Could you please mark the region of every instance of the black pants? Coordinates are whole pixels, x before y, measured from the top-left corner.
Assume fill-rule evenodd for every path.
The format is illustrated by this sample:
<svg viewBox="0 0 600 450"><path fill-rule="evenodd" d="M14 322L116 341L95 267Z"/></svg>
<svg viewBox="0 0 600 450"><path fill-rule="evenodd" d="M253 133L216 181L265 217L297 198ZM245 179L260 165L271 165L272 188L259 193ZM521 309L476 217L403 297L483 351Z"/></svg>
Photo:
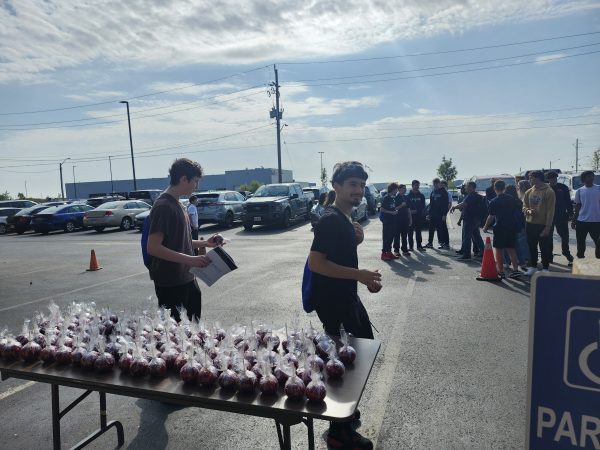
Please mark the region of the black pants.
<svg viewBox="0 0 600 450"><path fill-rule="evenodd" d="M429 225L429 237L428 242L433 245L434 233L437 231L439 245L449 245L449 234L446 222L441 215L431 215Z"/></svg>
<svg viewBox="0 0 600 450"><path fill-rule="evenodd" d="M181 319L178 308L182 306L186 309L188 318L191 320L194 315L199 320L201 316L201 292L197 284L196 280L186 284L175 286L157 286L155 283L155 290L158 300L159 306L170 308L172 316L178 323Z"/></svg>
<svg viewBox="0 0 600 450"><path fill-rule="evenodd" d="M198 240L199 238L199 229L197 228L191 228L192 241L193 240ZM198 251L199 250L195 249L193 250L195 255L198 255Z"/></svg>
<svg viewBox="0 0 600 450"><path fill-rule="evenodd" d="M547 270L552 259L552 238L551 234L546 237L541 237L540 235L545 228L544 225L528 223L526 225L526 231L527 239L530 255L529 267L537 267L538 259L538 244L541 253L542 267Z"/></svg>
<svg viewBox="0 0 600 450"><path fill-rule="evenodd" d="M392 244L396 231L396 223L395 219L392 215L384 213L383 219L382 236L383 245L382 246L382 252L391 252Z"/></svg>
<svg viewBox="0 0 600 450"><path fill-rule="evenodd" d="M340 325L343 324L345 331L359 338L373 339L374 337L369 317L367 312L356 293L352 293L342 297L342 296L336 298L329 296L319 299L317 294L314 298L315 309L326 333L333 336L339 336L340 332Z"/></svg>
<svg viewBox="0 0 600 450"><path fill-rule="evenodd" d="M422 247L422 234L421 230L422 224L422 220L419 212L412 215L412 224L409 228L408 233L408 242L410 249L414 249L414 240L416 239L417 248Z"/></svg>
<svg viewBox="0 0 600 450"><path fill-rule="evenodd" d="M577 221L576 224L577 256L580 258L584 258L586 247L586 242L587 234L589 233L592 239L595 244L595 252L596 258L600 258L600 222L587 222Z"/></svg>
<svg viewBox="0 0 600 450"><path fill-rule="evenodd" d="M398 253L401 248L404 253L408 250L407 243L408 245L408 223L404 221L398 220L396 226L394 237L393 244L394 251Z"/></svg>
<svg viewBox="0 0 600 450"><path fill-rule="evenodd" d="M567 257L571 256L569 245L569 230L568 217L562 218L556 218L552 227L551 236L553 236L555 227L557 232L561 239L561 245L562 255L567 256Z"/></svg>

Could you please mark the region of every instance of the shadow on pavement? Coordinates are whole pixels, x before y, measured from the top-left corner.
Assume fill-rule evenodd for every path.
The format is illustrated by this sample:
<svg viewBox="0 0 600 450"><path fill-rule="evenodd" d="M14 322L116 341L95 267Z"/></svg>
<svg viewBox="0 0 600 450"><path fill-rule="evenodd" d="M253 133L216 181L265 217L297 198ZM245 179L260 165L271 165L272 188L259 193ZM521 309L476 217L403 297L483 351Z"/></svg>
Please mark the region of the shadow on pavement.
<svg viewBox="0 0 600 450"><path fill-rule="evenodd" d="M164 403L142 399L137 399L136 404L141 410L140 420L137 434L128 446L127 449L147 449L149 441L152 443L151 448L167 448L169 437L165 425L166 420L170 414L184 408L184 406Z"/></svg>

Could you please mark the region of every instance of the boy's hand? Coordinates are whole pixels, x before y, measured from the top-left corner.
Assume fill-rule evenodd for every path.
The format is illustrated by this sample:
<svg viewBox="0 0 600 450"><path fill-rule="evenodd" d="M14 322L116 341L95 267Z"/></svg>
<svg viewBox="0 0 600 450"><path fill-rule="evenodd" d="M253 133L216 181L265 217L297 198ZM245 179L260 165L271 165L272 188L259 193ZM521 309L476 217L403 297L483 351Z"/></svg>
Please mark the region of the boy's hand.
<svg viewBox="0 0 600 450"><path fill-rule="evenodd" d="M206 247L210 247L213 248L219 246L223 246L224 244L222 235L216 234L212 236L206 241Z"/></svg>
<svg viewBox="0 0 600 450"><path fill-rule="evenodd" d="M376 283L380 283L381 279L381 274L378 270L374 270L360 269L357 281L367 286L372 285Z"/></svg>
<svg viewBox="0 0 600 450"><path fill-rule="evenodd" d="M363 242L364 238L364 231L362 226L357 222L352 223L354 227L357 244L359 244Z"/></svg>
<svg viewBox="0 0 600 450"><path fill-rule="evenodd" d="M190 265L190 266L195 267L202 267L200 268L206 267L211 264L212 261L207 257L203 255L199 255L201 256L191 256Z"/></svg>

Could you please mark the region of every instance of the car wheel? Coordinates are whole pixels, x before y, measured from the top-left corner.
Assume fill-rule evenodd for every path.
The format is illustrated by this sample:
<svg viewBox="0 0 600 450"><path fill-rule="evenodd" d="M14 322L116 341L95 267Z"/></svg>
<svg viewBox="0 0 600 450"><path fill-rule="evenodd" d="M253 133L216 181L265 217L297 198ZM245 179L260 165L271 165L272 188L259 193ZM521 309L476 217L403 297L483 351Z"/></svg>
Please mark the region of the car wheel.
<svg viewBox="0 0 600 450"><path fill-rule="evenodd" d="M103 231L105 227L100 226L98 227L94 227L95 231L97 231L99 233L103 232Z"/></svg>
<svg viewBox="0 0 600 450"><path fill-rule="evenodd" d="M22 230L20 230L16 232L18 233L16 234L20 235L24 234L24 231Z"/></svg>
<svg viewBox="0 0 600 450"><path fill-rule="evenodd" d="M233 225L234 221L234 217L232 212L230 210L228 213L227 211L224 221L222 222L222 226L226 228L231 228Z"/></svg>
<svg viewBox="0 0 600 450"><path fill-rule="evenodd" d="M0 234L5 234L7 230L6 225L4 224L0 224Z"/></svg>
<svg viewBox="0 0 600 450"><path fill-rule="evenodd" d="M49 233L49 231L47 230L43 231L42 230L41 234L46 235L50 234Z"/></svg>
<svg viewBox="0 0 600 450"><path fill-rule="evenodd" d="M130 218L129 217L125 217L122 221L120 227L120 228L122 231L126 231L130 229L132 223Z"/></svg>
<svg viewBox="0 0 600 450"><path fill-rule="evenodd" d="M243 226L245 231L251 231L253 227L253 224L251 223L244 223Z"/></svg>
<svg viewBox="0 0 600 450"><path fill-rule="evenodd" d="M285 209L284 212L281 225L283 229L284 228L289 228L291 220L291 214L289 209Z"/></svg>
<svg viewBox="0 0 600 450"><path fill-rule="evenodd" d="M74 231L75 230L75 226L74 222L70 221L67 221L64 227L65 232L69 233Z"/></svg>

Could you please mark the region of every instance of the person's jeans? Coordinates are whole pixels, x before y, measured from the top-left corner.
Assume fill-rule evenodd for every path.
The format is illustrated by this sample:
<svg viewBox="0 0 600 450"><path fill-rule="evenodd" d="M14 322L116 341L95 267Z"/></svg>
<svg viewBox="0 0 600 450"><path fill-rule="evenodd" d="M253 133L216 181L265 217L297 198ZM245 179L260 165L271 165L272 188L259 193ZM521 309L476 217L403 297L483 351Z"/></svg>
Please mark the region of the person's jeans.
<svg viewBox="0 0 600 450"><path fill-rule="evenodd" d="M391 252L392 242L394 238L396 225L395 217L384 213L383 219L382 236L383 243L382 248L382 252Z"/></svg>
<svg viewBox="0 0 600 450"><path fill-rule="evenodd" d="M433 244L434 231L436 231L438 236L438 242L442 245L449 245L449 234L446 222L441 215L430 215L429 236L429 243Z"/></svg>
<svg viewBox="0 0 600 450"><path fill-rule="evenodd" d="M471 248L472 244L479 249L480 252L483 252L484 246L483 240L480 233L479 226L479 220L475 219L464 220L463 218L462 225L462 243L461 250L463 257L471 257Z"/></svg>
<svg viewBox="0 0 600 450"><path fill-rule="evenodd" d="M562 218L556 218L551 231L551 236L553 236L555 227L561 239L561 245L562 255L567 256L571 256L569 245L569 230L568 217Z"/></svg>
<svg viewBox="0 0 600 450"><path fill-rule="evenodd" d="M414 241L416 238L416 243L418 248L422 247L422 235L421 231L422 223L419 212L412 215L412 224L409 228L408 233L408 243L410 248L413 249L414 247ZM414 238L412 237L414 233Z"/></svg>
<svg viewBox="0 0 600 450"><path fill-rule="evenodd" d="M408 250L407 246L408 242L408 223L400 220L397 220L393 243L394 251L398 253L401 248L404 253Z"/></svg>
<svg viewBox="0 0 600 450"><path fill-rule="evenodd" d="M587 234L589 233L592 239L595 244L595 252L596 258L600 258L600 222L588 222L576 221L576 228L577 252L578 258L583 258L585 254L586 246L586 242Z"/></svg>
<svg viewBox="0 0 600 450"><path fill-rule="evenodd" d="M529 267L537 267L538 259L538 244L540 250L543 269L548 269L552 258L552 236L550 235L545 237L539 236L545 228L545 225L526 223L526 229L527 239L530 255Z"/></svg>

